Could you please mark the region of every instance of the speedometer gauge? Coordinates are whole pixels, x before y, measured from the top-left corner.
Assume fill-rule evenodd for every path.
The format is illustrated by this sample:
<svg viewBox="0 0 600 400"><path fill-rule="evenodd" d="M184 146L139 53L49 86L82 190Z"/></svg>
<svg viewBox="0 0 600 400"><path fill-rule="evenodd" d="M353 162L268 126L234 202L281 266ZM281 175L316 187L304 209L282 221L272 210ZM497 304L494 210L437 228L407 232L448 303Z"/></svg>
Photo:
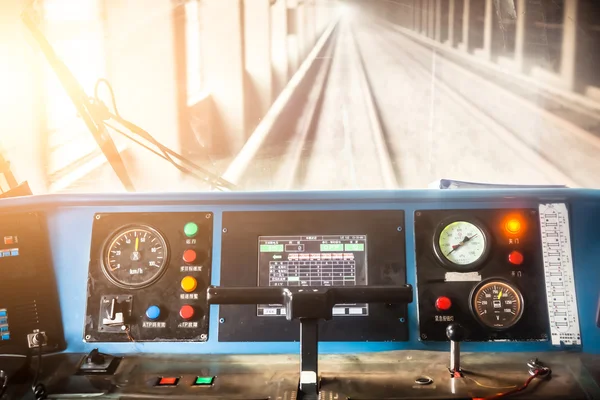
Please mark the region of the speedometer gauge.
<svg viewBox="0 0 600 400"><path fill-rule="evenodd" d="M501 330L509 328L516 324L521 318L523 311L523 298L521 292L515 287L508 282L497 280L480 283L473 291L471 295L471 309L475 317L479 322L488 327L494 329Z"/></svg>
<svg viewBox="0 0 600 400"><path fill-rule="evenodd" d="M129 226L121 229L112 235L103 249L103 271L106 277L115 285L124 288L136 289L149 286L161 277L167 265L167 245L162 235L158 231L148 226L140 225L138 226Z"/></svg>
<svg viewBox="0 0 600 400"><path fill-rule="evenodd" d="M483 226L476 223L464 220L452 220L440 224L434 238L434 249L437 257L444 265L459 271L464 271L473 269L481 264L485 259L489 251L488 235Z"/></svg>

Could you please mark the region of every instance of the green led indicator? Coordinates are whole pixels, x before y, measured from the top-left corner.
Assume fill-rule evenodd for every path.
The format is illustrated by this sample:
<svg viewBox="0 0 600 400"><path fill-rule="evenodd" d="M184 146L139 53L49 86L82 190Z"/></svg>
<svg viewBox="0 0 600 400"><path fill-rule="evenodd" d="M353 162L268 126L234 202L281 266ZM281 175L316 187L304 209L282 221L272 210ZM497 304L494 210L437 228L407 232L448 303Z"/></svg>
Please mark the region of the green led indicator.
<svg viewBox="0 0 600 400"><path fill-rule="evenodd" d="M196 223L192 222L188 222L184 227L184 234L188 237L192 237L196 235L198 231L198 227Z"/></svg>
<svg viewBox="0 0 600 400"><path fill-rule="evenodd" d="M364 243L357 243L355 244L345 244L345 251L364 251Z"/></svg>
<svg viewBox="0 0 600 400"><path fill-rule="evenodd" d="M321 244L320 245L320 251L344 251L344 245L342 244L329 244L323 243Z"/></svg>
<svg viewBox="0 0 600 400"><path fill-rule="evenodd" d="M265 244L261 244L260 247L260 252L283 252L284 250L284 245L282 244L277 244L271 245Z"/></svg>
<svg viewBox="0 0 600 400"><path fill-rule="evenodd" d="M212 385L214 378L215 377L204 377L198 376L195 381L194 385L206 386L207 385Z"/></svg>

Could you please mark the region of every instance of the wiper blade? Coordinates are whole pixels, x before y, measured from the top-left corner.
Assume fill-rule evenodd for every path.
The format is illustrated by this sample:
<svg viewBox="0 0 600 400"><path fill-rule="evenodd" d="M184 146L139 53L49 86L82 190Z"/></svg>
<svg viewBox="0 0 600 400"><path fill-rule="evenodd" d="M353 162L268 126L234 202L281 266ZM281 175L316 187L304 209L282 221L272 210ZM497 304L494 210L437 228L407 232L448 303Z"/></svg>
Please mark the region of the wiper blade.
<svg viewBox="0 0 600 400"><path fill-rule="evenodd" d="M45 36L38 27L29 14L30 6L25 9L21 15L21 19L28 29L39 46L46 59L50 65L76 108L79 115L83 120L88 129L92 134L95 140L119 179L127 191L136 191L119 152L115 144L107 131L102 119L97 112L97 108L90 100L81 86L72 73L57 55Z"/></svg>

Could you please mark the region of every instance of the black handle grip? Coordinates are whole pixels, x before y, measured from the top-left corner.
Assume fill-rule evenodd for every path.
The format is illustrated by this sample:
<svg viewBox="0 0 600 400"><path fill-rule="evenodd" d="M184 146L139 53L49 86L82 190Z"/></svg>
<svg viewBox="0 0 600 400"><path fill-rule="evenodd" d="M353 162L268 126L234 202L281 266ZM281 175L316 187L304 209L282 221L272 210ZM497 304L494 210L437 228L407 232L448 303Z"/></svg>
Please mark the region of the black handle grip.
<svg viewBox="0 0 600 400"><path fill-rule="evenodd" d="M224 287L210 286L207 290L207 298L208 304L282 304L284 299L283 288L279 287Z"/></svg>
<svg viewBox="0 0 600 400"><path fill-rule="evenodd" d="M412 285L402 285L400 286L366 286L332 287L295 287L291 288L281 287L218 287L212 286L207 289L207 300L209 304L283 304L287 292L293 294L299 292L314 292L316 296L326 296L330 299L331 305L345 303L374 303L407 304L412 302L413 298Z"/></svg>

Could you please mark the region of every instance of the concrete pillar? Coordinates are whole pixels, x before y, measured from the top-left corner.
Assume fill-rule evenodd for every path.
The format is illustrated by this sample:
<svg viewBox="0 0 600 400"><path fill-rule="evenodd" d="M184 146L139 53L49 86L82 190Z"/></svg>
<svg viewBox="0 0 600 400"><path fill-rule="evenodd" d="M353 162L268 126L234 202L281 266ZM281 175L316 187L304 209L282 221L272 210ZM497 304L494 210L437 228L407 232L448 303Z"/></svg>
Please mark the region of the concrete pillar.
<svg viewBox="0 0 600 400"><path fill-rule="evenodd" d="M307 17L307 6L304 1L298 3L296 10L296 33L298 44L298 66L301 64L307 53L307 25L306 21Z"/></svg>
<svg viewBox="0 0 600 400"><path fill-rule="evenodd" d="M441 42L442 24L442 6L441 1L443 0L435 0L435 39L437 42Z"/></svg>
<svg viewBox="0 0 600 400"><path fill-rule="evenodd" d="M307 26L307 39L308 51L310 51L316 42L316 0L307 0L307 20L306 18Z"/></svg>
<svg viewBox="0 0 600 400"><path fill-rule="evenodd" d="M294 74L300 65L301 53L299 34L299 28L298 26L299 20L298 16L299 0L287 0L287 19L288 23L287 28L287 40L288 62L288 72L290 77Z"/></svg>
<svg viewBox="0 0 600 400"><path fill-rule="evenodd" d="M550 84L566 90L575 90L575 80L577 45L577 35L579 0L569 0L564 2L564 12L562 28L562 41L560 69L558 74L538 66L531 69L531 75L536 79L545 81Z"/></svg>
<svg viewBox="0 0 600 400"><path fill-rule="evenodd" d="M474 50L474 54L478 56L489 60L491 57L492 35L493 31L493 0L485 0L484 11L484 33L483 48Z"/></svg>
<svg viewBox="0 0 600 400"><path fill-rule="evenodd" d="M45 194L48 189L48 178L46 174L48 150L47 145L47 134L44 130L42 95L43 82L41 66L47 64L40 54L28 31L19 18L23 6L22 2L7 1L3 3L0 15L0 53L2 57L0 64L0 86L3 90L0 99L0 150L11 164L11 168L18 182L27 180L34 194Z"/></svg>
<svg viewBox="0 0 600 400"><path fill-rule="evenodd" d="M271 7L271 59L273 71L272 98L276 98L285 85L288 79L288 61L287 38L287 9L286 0L277 0Z"/></svg>
<svg viewBox="0 0 600 400"><path fill-rule="evenodd" d="M525 16L527 11L526 6L527 0L517 0L517 16L515 38L515 57L514 57L516 65L519 70L522 68L523 62L524 51L525 43L525 28L526 20Z"/></svg>
<svg viewBox="0 0 600 400"><path fill-rule="evenodd" d="M428 21L427 4L428 0L421 0L420 2L421 22L421 32L423 35L427 35L428 29Z"/></svg>
<svg viewBox="0 0 600 400"><path fill-rule="evenodd" d="M468 53L469 47L469 38L470 16L470 0L464 0L463 9L462 34L462 38L458 48ZM475 1L481 1L477 0Z"/></svg>
<svg viewBox="0 0 600 400"><path fill-rule="evenodd" d="M204 26L204 34L207 39L204 43L204 64L207 89L211 95L216 111L217 120L214 134L222 140L217 146L226 154L236 154L241 148L245 142L246 134L244 100L244 78L242 4L240 0L202 0L202 19Z"/></svg>
<svg viewBox="0 0 600 400"><path fill-rule="evenodd" d="M570 90L574 89L576 65L577 43L577 34L578 18L579 0L566 0L564 3L564 16L563 21L562 44L561 61L560 72L561 78L565 87Z"/></svg>
<svg viewBox="0 0 600 400"><path fill-rule="evenodd" d="M448 10L448 39L445 43L453 47L454 43L454 29L455 7L455 0L447 0L449 1Z"/></svg>
<svg viewBox="0 0 600 400"><path fill-rule="evenodd" d="M508 57L498 57L498 63L503 66L514 69L516 71L522 71L523 66L526 32L526 6L527 0L516 0L516 16L517 14L515 32L515 46L514 55L512 58Z"/></svg>
<svg viewBox="0 0 600 400"><path fill-rule="evenodd" d="M105 43L108 77L115 91L120 113L125 118L148 130L157 140L176 151L181 151L179 132L178 93L177 70L174 44L174 19L172 13L172 3L168 0L153 1L152 12L153 18L140 18L139 10L148 8L146 0L131 0L123 1L107 0L104 10L105 22ZM131 170L134 187L139 191L157 189L156 182L161 181L165 183L165 190L178 190L183 189L178 185L181 180L180 172L167 162L135 144L130 144Z"/></svg>
<svg viewBox="0 0 600 400"><path fill-rule="evenodd" d="M429 0L427 1L428 21L428 37L433 38L434 38L435 34L436 19L436 13L435 6L436 0Z"/></svg>
<svg viewBox="0 0 600 400"><path fill-rule="evenodd" d="M421 0L413 0L413 31L417 33L420 32L421 26L421 13L420 4Z"/></svg>
<svg viewBox="0 0 600 400"><path fill-rule="evenodd" d="M250 132L271 106L273 86L272 82L271 59L271 9L270 0L244 0L244 31L245 69L247 76L246 97L247 101L246 108L247 125Z"/></svg>

